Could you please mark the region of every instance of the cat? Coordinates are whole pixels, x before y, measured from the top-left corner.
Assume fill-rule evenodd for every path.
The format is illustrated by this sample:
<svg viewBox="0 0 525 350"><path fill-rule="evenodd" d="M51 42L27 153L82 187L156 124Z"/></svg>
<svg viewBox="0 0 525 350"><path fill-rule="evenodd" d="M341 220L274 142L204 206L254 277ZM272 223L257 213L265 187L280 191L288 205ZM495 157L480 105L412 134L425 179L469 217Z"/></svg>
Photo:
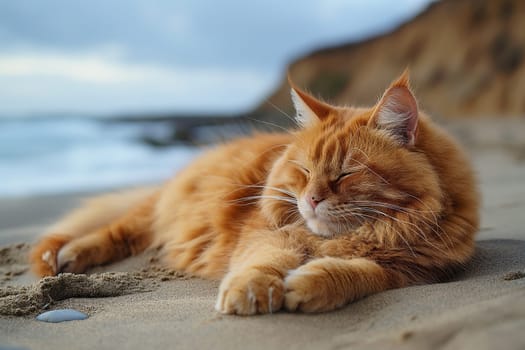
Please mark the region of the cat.
<svg viewBox="0 0 525 350"><path fill-rule="evenodd" d="M444 281L470 260L474 250L474 238L479 222L479 201L476 182L467 158L456 142L419 110L406 71L388 87L376 105L371 108L337 107L318 100L292 84L291 94L297 113L298 129L285 133L261 133L231 141L206 152L160 188L138 190L95 198L60 221L34 247L30 257L33 270L40 276L55 275L62 272L82 273L90 267L115 261L140 253L149 247L162 247L165 262L169 267L208 279L221 279L215 310L227 314L248 315L270 313L283 309L291 311L320 312L332 310L373 293L417 284Z"/></svg>

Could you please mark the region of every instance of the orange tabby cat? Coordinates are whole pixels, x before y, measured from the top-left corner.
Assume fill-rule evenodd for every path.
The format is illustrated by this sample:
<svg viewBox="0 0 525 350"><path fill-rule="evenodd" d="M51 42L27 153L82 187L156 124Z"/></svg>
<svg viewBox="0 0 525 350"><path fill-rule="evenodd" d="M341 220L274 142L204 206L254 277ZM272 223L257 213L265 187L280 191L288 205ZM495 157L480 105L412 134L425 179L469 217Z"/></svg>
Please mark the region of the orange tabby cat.
<svg viewBox="0 0 525 350"><path fill-rule="evenodd" d="M419 111L405 73L388 88L376 106L370 109L329 106L293 86L292 95L297 111L299 130L281 134L260 134L236 140L208 151L160 189L135 191L96 198L61 221L34 247L31 256L34 271L42 276L66 272L80 273L92 266L109 263L141 252L150 247L163 246L166 265L205 278L222 279L215 309L223 313L245 315L274 312L282 308L293 311L315 312L331 310L373 293L414 284L441 281L468 261L474 250L474 235L478 227L478 196L471 168L464 154L453 140Z"/></svg>

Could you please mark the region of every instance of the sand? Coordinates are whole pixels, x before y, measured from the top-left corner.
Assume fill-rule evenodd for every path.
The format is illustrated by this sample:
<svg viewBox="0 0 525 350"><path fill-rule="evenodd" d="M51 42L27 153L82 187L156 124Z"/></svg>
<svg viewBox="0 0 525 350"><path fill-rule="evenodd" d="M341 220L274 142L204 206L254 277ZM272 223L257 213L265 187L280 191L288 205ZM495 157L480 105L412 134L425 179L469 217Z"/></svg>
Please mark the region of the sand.
<svg viewBox="0 0 525 350"><path fill-rule="evenodd" d="M146 349L153 348L199 349L203 348L224 349L452 349L525 349L525 163L522 156L523 148L492 147L471 148L472 157L479 176L484 200L481 229L478 235L476 255L466 269L449 282L388 291L371 296L334 312L312 315L285 313L252 317L225 316L217 314L213 309L218 283L189 277L158 265L154 251L102 268L97 268L88 275L64 275L37 280L29 272L26 260L29 245L48 223L80 200L82 196L68 195L0 200L0 277L0 348L12 346L30 349ZM40 312L57 308L73 308L88 314L89 319L53 324L38 322L33 318Z"/></svg>

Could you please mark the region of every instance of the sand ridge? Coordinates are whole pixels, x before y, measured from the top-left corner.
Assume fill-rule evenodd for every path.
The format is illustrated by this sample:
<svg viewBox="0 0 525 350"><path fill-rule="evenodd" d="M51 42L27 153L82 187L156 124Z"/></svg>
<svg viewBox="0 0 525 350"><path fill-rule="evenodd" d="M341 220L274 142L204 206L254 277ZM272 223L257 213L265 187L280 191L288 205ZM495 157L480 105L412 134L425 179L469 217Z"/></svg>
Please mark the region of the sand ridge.
<svg viewBox="0 0 525 350"><path fill-rule="evenodd" d="M159 282L188 278L185 274L159 265L158 260L155 256L144 256L141 260L147 262L143 268L126 272L111 272L80 274L66 273L51 277L46 277L30 285L8 285L21 276L30 274L27 258L30 246L26 243L8 245L0 249L0 315L11 316L23 316L32 315L50 308L59 301L72 298L93 298L114 297L129 294L153 291L158 287Z"/></svg>

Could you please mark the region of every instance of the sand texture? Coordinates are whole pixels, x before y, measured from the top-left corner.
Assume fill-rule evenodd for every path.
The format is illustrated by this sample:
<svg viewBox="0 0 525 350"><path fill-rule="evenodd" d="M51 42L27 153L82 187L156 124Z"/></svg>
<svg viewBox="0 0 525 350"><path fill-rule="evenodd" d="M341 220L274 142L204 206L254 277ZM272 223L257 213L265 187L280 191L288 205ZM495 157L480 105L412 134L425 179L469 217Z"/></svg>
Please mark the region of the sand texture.
<svg viewBox="0 0 525 350"><path fill-rule="evenodd" d="M224 349L525 349L525 164L522 158L507 150L491 148L471 151L479 176L484 200L481 229L478 235L476 255L463 272L447 283L418 286L384 292L366 298L334 312L310 315L281 312L271 315L244 317L218 315L213 309L218 283L194 278L158 266L154 251L92 271L87 275L64 275L37 280L29 272L26 260L29 244L45 226L79 200L79 196L59 196L0 200L0 291L0 347L13 346L32 349ZM73 308L88 314L89 319L53 324L38 322L33 318L40 312L57 308Z"/></svg>

